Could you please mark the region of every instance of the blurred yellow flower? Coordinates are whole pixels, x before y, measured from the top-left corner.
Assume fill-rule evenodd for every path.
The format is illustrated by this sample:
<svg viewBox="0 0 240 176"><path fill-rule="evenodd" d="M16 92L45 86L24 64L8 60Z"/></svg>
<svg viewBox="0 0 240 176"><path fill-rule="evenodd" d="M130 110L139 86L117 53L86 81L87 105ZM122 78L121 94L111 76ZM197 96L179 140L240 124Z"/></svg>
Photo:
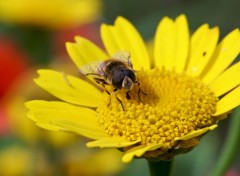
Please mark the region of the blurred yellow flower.
<svg viewBox="0 0 240 176"><path fill-rule="evenodd" d="M190 36L186 17L182 15L173 20L165 16L160 22L156 32L153 49L153 53L149 53L143 40L132 24L122 17L118 17L113 26L104 24L101 27L101 36L108 54L86 39L76 36L76 43L67 43L67 50L78 68L87 63L94 61L104 61L120 51L128 51L131 56L133 67L136 72L142 90L141 99L139 97L139 88L136 83L130 93L131 99L127 98L124 90L107 93L100 90L97 84L93 85L83 79L68 75L64 73L51 70L38 70L40 77L35 80L37 85L64 101L53 101L35 100L25 103L29 110L28 117L34 121L39 126L46 129L56 131L71 131L87 137L96 141L87 143L87 147L116 148L121 149L124 153L122 161L129 162L135 157L144 157L151 160L169 160L178 154L188 152L198 145L201 137L207 132L216 128L218 121L223 119L234 108L240 104L240 91L239 82L240 62L230 65L238 55L240 50L240 33L238 29L231 31L218 45L219 31L218 27L210 28L207 23L201 26ZM113 86L109 85L105 88L113 90ZM125 110L121 107L121 102Z"/></svg>
<svg viewBox="0 0 240 176"><path fill-rule="evenodd" d="M10 176L21 175L55 175L60 172L63 175L86 175L90 176L103 175L113 175L123 169L123 165L120 160L121 156L121 152L114 150L104 150L106 151L98 150L86 151L86 147L83 144L84 138L76 138L76 135L60 131L56 132L43 130L35 125L30 119L26 118L26 112L27 110L24 106L24 102L30 99L43 97L52 100L56 99L45 92L40 90L32 81L32 79L35 75L32 70L29 70L16 81L9 93L4 99L7 112L10 129L11 134L8 137L11 138L11 135L18 141L22 141L25 145L16 145L8 144L4 147L0 148L0 175L6 175ZM55 63L50 66L60 70L69 70L73 73L71 67L68 63L64 64L65 68L63 69L59 63ZM4 140L0 142L4 145Z"/></svg>
<svg viewBox="0 0 240 176"><path fill-rule="evenodd" d="M86 148L82 145L76 145L66 148L60 152L58 154L57 158L50 157L43 147L30 147L14 144L4 148L0 150L0 175L3 176L33 175L57 175L57 173L61 173L61 175L75 176L76 175L96 176L113 175L121 171L124 167L123 163L121 163L121 152L116 150L111 149L105 150L100 150L86 151ZM56 158L59 161L55 161Z"/></svg>
<svg viewBox="0 0 240 176"><path fill-rule="evenodd" d="M54 28L66 28L76 26L90 22L91 22L99 18L101 14L101 0L38 0L34 1L30 0L9 0L5 1L0 1L0 20L12 23L16 23L32 25L47 27Z"/></svg>
<svg viewBox="0 0 240 176"><path fill-rule="evenodd" d="M28 143L37 143L42 140L47 141L52 145L56 147L62 147L70 144L77 140L75 134L70 134L62 132L52 132L44 130L38 127L30 120L26 118L27 109L23 105L25 101L41 97L45 97L46 99L50 99L54 100L55 98L38 89L38 88L34 83L33 85L32 79L35 75L34 70L29 70L18 79L14 84L8 94L5 98L5 107L8 118L10 130L14 135L22 139Z"/></svg>
<svg viewBox="0 0 240 176"><path fill-rule="evenodd" d="M1 150L0 151L0 175L6 176L27 175L33 175L33 171L35 175L52 175L53 171L47 160L46 156L41 152L39 151L29 150L28 148L17 145L14 145Z"/></svg>
<svg viewBox="0 0 240 176"><path fill-rule="evenodd" d="M81 147L77 146L75 146L72 148L64 153L64 162L63 164L67 174L65 175L73 175L71 176L79 175L94 176L103 175L101 176L108 175L113 175L117 173L122 170L124 166L120 159L121 157L121 152L116 150L111 149L105 150L94 150L90 151L86 148L82 146Z"/></svg>

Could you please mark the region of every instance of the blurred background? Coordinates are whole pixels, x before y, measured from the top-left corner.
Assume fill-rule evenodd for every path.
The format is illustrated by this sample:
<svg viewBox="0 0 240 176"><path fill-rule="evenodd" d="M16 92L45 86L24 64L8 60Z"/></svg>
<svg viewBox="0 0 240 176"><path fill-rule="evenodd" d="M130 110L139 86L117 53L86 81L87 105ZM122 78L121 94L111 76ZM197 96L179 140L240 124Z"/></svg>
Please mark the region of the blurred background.
<svg viewBox="0 0 240 176"><path fill-rule="evenodd" d="M77 69L70 60L65 48L65 41L73 41L74 35L82 35L102 47L99 32L101 22L112 24L115 18L120 15L130 20L138 29L146 41L151 41L158 23L163 16L174 18L182 13L187 15L191 32L204 23L220 27L221 38L235 28L240 28L240 1L234 0L185 0L118 0L114 1L108 0L0 0L0 7L0 175L6 176L17 175L50 175L111 176L138 175L148 176L148 167L145 159L135 159L131 164L121 164L121 153L116 150L109 150L87 149L85 145L87 139L72 134L46 131L39 128L26 118L26 110L24 106L25 101L33 99L45 99L52 100L56 99L43 91L34 84L32 79L36 77L36 69L41 68L49 68L77 75ZM177 156L174 163L173 175L198 176L209 174L220 156L222 147L225 144L230 118L219 123L219 128L205 136L198 147L188 154ZM231 165L226 173L227 176L240 176L240 150L235 150L231 161Z"/></svg>

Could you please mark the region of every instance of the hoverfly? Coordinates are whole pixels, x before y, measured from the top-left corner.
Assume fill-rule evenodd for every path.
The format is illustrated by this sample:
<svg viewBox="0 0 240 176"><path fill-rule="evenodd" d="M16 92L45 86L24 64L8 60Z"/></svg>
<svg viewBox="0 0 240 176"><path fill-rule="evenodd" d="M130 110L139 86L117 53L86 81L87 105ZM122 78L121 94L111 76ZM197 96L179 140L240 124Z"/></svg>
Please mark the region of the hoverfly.
<svg viewBox="0 0 240 176"><path fill-rule="evenodd" d="M115 54L110 58L106 60L97 62L95 62L85 65L84 66L80 68L80 72L85 75L88 76L92 76L95 81L100 84L104 87L106 85L111 85L114 87L114 91L116 91L122 89L126 90L126 97L128 100L131 99L129 93L133 87L135 83L139 83L139 81L137 81L137 77L135 72L133 69L130 58L130 54L127 52L123 52L123 51ZM121 101L118 97L117 97L116 96L117 99L120 103L124 111L124 109L123 105ZM110 91L109 93L105 88L105 90L110 96ZM138 95L140 92L140 87L139 90Z"/></svg>

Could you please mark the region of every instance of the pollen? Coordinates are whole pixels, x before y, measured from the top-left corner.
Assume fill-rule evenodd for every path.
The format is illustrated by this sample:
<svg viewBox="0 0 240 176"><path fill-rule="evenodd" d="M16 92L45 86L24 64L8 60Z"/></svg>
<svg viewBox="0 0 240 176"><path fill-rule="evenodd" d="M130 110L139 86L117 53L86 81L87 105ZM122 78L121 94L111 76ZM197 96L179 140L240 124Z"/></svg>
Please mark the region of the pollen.
<svg viewBox="0 0 240 176"><path fill-rule="evenodd" d="M173 148L176 144L175 138L184 136L185 135L196 130L215 124L216 122L212 116L215 111L215 107L218 100L212 91L197 78L188 76L183 73L179 74L174 71L168 71L164 69L156 68L148 71L140 71L136 73L139 81L134 86L130 93L130 99L126 99L126 92L123 90L112 92L109 96L106 92L104 95L104 100L101 105L97 108L97 115L101 128L111 136L119 136L123 137L129 141L141 140L140 145L162 144L162 150L168 150Z"/></svg>

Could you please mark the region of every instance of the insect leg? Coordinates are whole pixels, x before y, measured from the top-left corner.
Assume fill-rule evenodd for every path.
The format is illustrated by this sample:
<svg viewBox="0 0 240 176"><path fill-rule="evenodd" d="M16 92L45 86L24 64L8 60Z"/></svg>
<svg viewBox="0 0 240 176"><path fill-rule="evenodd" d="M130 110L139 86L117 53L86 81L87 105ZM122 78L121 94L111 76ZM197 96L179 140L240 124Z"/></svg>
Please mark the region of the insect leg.
<svg viewBox="0 0 240 176"><path fill-rule="evenodd" d="M141 93L145 95L147 95L147 93L146 93L141 89L140 85L140 81L139 80L135 82L138 84L138 97L141 102L142 102L142 100L140 94Z"/></svg>
<svg viewBox="0 0 240 176"><path fill-rule="evenodd" d="M122 107L123 111L125 111L124 107L121 100L116 96L117 101L118 100Z"/></svg>
<svg viewBox="0 0 240 176"><path fill-rule="evenodd" d="M99 76L99 74L95 73L87 73L84 75L88 76L91 75L95 76Z"/></svg>
<svg viewBox="0 0 240 176"><path fill-rule="evenodd" d="M109 106L110 106L111 100L111 96L110 92L106 89L105 85L108 85L106 81L104 79L98 78L94 78L94 79L98 84L102 85L102 86L106 92L110 97L110 99L108 105Z"/></svg>
<svg viewBox="0 0 240 176"><path fill-rule="evenodd" d="M127 100L130 100L131 99L131 95L130 97L129 92L126 92L126 96Z"/></svg>
<svg viewBox="0 0 240 176"><path fill-rule="evenodd" d="M110 106L111 100L111 95L109 91L105 88L106 93L110 96L110 101L109 99L108 108Z"/></svg>
<svg viewBox="0 0 240 176"><path fill-rule="evenodd" d="M121 105L123 110L124 112L125 110L121 100L117 97L117 96L116 94L116 98ZM115 87L113 91L115 92L119 89L116 88ZM130 96L129 95L129 97L130 97Z"/></svg>
<svg viewBox="0 0 240 176"><path fill-rule="evenodd" d="M104 87L103 85L106 85L107 84L105 80L100 78L93 78L97 83L103 86Z"/></svg>
<svg viewBox="0 0 240 176"><path fill-rule="evenodd" d="M109 108L111 101L111 94L110 93L105 87L106 84L101 85L105 88L104 89L106 92L110 97L108 105Z"/></svg>

